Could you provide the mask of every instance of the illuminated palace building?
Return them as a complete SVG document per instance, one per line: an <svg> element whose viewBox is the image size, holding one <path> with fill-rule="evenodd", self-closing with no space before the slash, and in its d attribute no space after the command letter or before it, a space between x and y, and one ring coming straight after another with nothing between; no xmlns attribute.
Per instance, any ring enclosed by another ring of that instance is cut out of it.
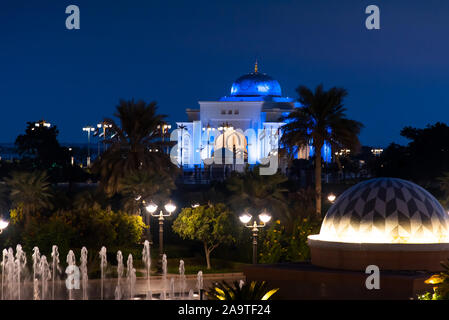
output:
<svg viewBox="0 0 449 320"><path fill-rule="evenodd" d="M266 74L259 72L256 61L254 72L241 76L232 85L230 95L222 97L217 101L199 101L199 109L186 109L189 122L177 122L178 153L176 157L180 165L187 171L204 168L211 168L210 172L217 170L217 177L233 170L242 171L246 165L264 164L268 165L270 157L278 156L280 128L284 124L280 119L291 111L295 107L301 106L291 98L282 96L282 91L279 82ZM313 150L309 147L298 152L298 157L307 159ZM323 157L327 162L331 159L330 149L326 146L323 150Z"/></svg>

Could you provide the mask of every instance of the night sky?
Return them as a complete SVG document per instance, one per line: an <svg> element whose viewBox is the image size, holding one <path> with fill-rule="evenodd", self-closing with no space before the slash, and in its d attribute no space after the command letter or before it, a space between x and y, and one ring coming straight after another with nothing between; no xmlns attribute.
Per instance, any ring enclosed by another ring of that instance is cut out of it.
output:
<svg viewBox="0 0 449 320"><path fill-rule="evenodd" d="M90 0L86 1L42 0L0 0L0 107L1 113L0 142L13 142L16 136L24 131L26 121L44 119L59 127L61 142L83 142L87 140L81 129L85 124L94 124L106 117L112 117L119 99L157 100L160 112L168 115L170 121L186 121L185 108L198 108L197 100L214 100L229 93L232 82L241 75L252 71L255 58L259 60L260 71L267 73L279 81L285 96L296 97L295 88L301 85L314 87L318 84L344 87L350 92L346 102L349 117L365 124L361 139L364 145L386 146L391 142L405 143L398 134L405 125L420 126L449 119L449 1L375 0L253 1L237 0L215 1ZM381 30L371 32L365 28L365 7L370 4L379 5L381 12ZM81 13L81 30L65 29L65 7L71 4L79 5Z"/></svg>

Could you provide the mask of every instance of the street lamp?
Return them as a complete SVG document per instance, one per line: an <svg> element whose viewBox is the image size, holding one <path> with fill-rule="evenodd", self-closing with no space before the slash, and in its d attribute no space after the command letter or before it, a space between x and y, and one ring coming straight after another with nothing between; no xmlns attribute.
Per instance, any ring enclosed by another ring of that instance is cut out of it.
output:
<svg viewBox="0 0 449 320"><path fill-rule="evenodd" d="M157 217L159 221L159 254L161 259L164 252L163 247L163 230L164 218L167 217L171 216L171 215L176 209L176 208L175 204L171 201L164 205L164 208L167 213L168 214L164 214L162 209L159 214L155 214L158 207L159 206L152 201L150 203L146 205L146 209L153 217Z"/></svg>
<svg viewBox="0 0 449 320"><path fill-rule="evenodd" d="M87 167L90 167L91 158L90 155L90 136L91 132L95 131L95 128L91 126L85 126L87 127L83 127L83 131L87 132L88 134L88 143L87 150L88 148L87 163Z"/></svg>
<svg viewBox="0 0 449 320"><path fill-rule="evenodd" d="M253 244L253 253L252 262L253 264L257 264L257 253L258 235L259 229L265 227L266 224L270 221L272 217L271 216L268 212L264 210L263 212L258 215L260 223L259 222L259 225L255 219L252 225L250 222L252 220L252 216L247 212L246 212L239 217L240 221L248 228L251 228L252 232Z"/></svg>
<svg viewBox="0 0 449 320"><path fill-rule="evenodd" d="M7 228L7 227L9 224L9 222L5 220L1 219L0 220L0 234L2 233L5 228Z"/></svg>
<svg viewBox="0 0 449 320"><path fill-rule="evenodd" d="M102 122L97 124L97 126L98 130L102 129L103 133L101 134L99 134L99 136L103 135L103 152L105 151L106 147L106 142L105 144L106 138L106 130L112 128L112 125L105 121ZM100 142L98 139L98 156L100 156Z"/></svg>
<svg viewBox="0 0 449 320"><path fill-rule="evenodd" d="M330 193L327 198L329 202L334 203L334 202L336 199L336 195L332 193Z"/></svg>

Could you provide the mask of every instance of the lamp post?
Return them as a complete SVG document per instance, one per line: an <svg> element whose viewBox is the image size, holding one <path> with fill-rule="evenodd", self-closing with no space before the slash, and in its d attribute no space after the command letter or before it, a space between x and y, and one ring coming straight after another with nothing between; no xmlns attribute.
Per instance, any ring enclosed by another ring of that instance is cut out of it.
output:
<svg viewBox="0 0 449 320"><path fill-rule="evenodd" d="M163 232L164 228L163 227L165 218L171 216L172 213L176 210L176 206L170 201L166 204L165 204L164 208L167 213L165 215L162 209L159 214L155 213L158 207L152 200L146 207L146 209L151 215L152 216L158 218L159 222L159 253L161 265L162 265L162 257L164 252L163 239Z"/></svg>
<svg viewBox="0 0 449 320"><path fill-rule="evenodd" d="M83 131L87 132L88 136L88 144L87 148L88 152L87 159L87 167L90 167L91 158L90 155L90 135L95 129L94 127L90 126L85 126L87 127L83 127Z"/></svg>
<svg viewBox="0 0 449 320"><path fill-rule="evenodd" d="M98 130L102 129L103 133L99 136L103 135L103 152L105 151L106 147L105 141L106 139L106 130L112 128L112 125L105 121L102 122L97 124L97 126ZM98 156L100 156L100 152L99 141L98 142Z"/></svg>
<svg viewBox="0 0 449 320"><path fill-rule="evenodd" d="M260 221L259 225L255 219L252 225L250 222L252 220L252 216L248 213L246 212L239 217L240 221L248 228L252 229L252 237L253 251L252 262L253 264L257 264L257 253L258 237L259 229L265 227L266 224L271 220L271 216L268 212L264 211L260 214L259 215L259 221Z"/></svg>

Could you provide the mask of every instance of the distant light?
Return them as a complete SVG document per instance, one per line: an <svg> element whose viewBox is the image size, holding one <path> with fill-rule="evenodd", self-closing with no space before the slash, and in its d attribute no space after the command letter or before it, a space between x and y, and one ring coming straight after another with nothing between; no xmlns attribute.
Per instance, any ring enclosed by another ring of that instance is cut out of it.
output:
<svg viewBox="0 0 449 320"><path fill-rule="evenodd" d="M328 195L327 199L332 203L336 200L336 195L332 193Z"/></svg>
<svg viewBox="0 0 449 320"><path fill-rule="evenodd" d="M200 204L198 203L194 203L196 204L192 204L192 208L196 208L200 206Z"/></svg>

